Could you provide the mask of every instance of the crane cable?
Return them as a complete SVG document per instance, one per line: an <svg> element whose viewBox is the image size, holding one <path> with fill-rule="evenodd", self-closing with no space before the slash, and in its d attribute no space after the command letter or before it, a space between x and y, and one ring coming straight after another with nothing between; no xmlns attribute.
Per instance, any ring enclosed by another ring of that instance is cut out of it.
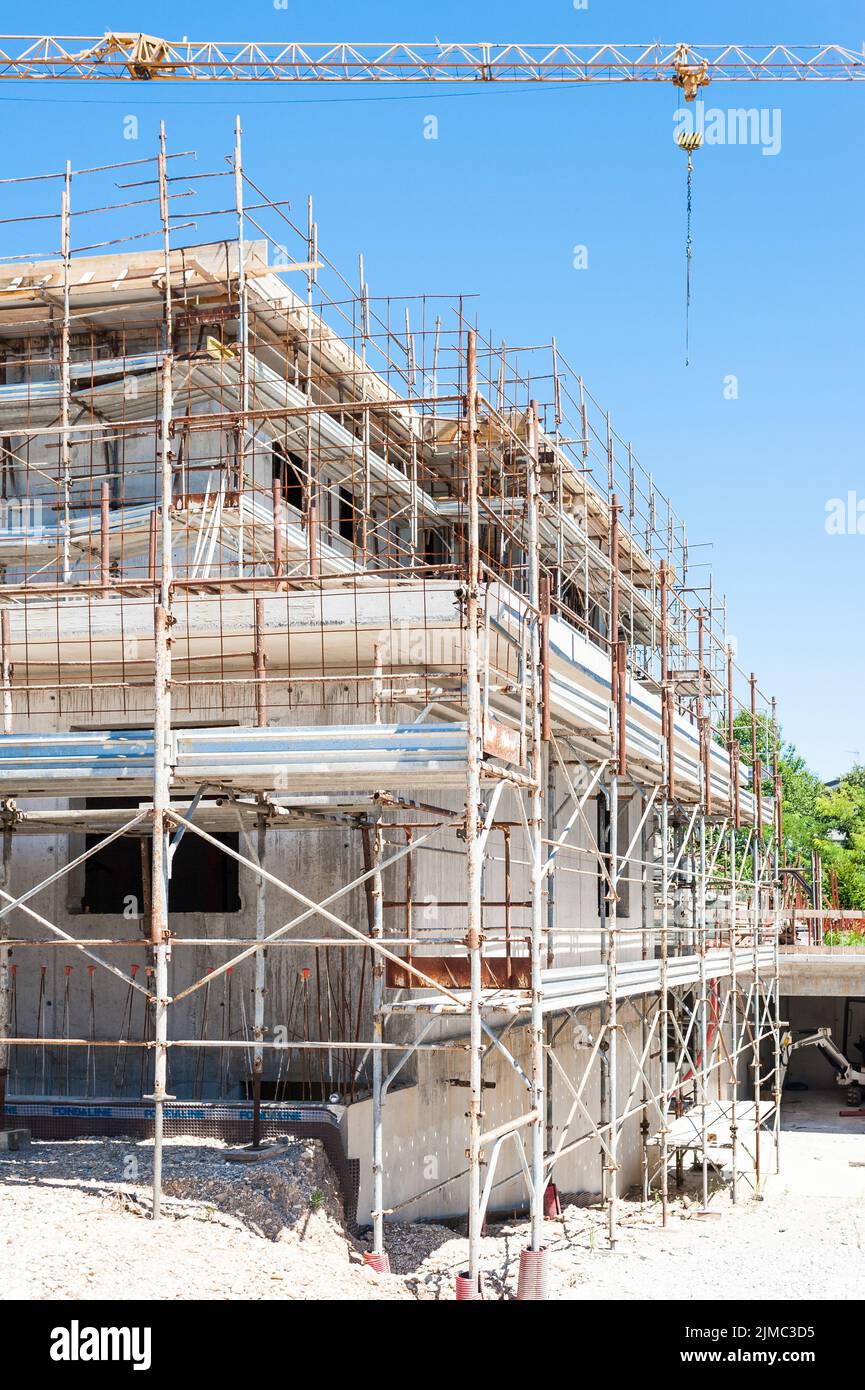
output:
<svg viewBox="0 0 865 1390"><path fill-rule="evenodd" d="M689 366L689 331L691 295L692 241L692 191L693 153L701 146L702 138L701 133L681 131L677 136L677 144L687 153L686 238L686 304L685 327L685 366Z"/></svg>

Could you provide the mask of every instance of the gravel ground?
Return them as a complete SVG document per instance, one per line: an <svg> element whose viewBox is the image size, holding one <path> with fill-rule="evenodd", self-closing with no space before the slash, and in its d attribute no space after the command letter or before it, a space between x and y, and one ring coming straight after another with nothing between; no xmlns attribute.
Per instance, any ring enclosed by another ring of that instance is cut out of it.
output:
<svg viewBox="0 0 865 1390"><path fill-rule="evenodd" d="M295 1140L280 1147L279 1157L257 1165L228 1164L218 1141L178 1138L166 1142L165 1220L153 1224L147 1217L151 1144L119 1139L35 1143L23 1154L0 1154L0 1289L4 1298L325 1299L451 1299L455 1274L465 1265L466 1241L449 1227L431 1225L391 1226L386 1234L393 1274L380 1277L362 1265L363 1244L346 1237L337 1186L319 1143ZM620 1240L614 1252L606 1246L606 1216L589 1198L566 1201L562 1220L545 1226L550 1249L550 1297L563 1300L709 1298L856 1299L859 1291L865 1246L865 1126L860 1119L838 1120L839 1094L806 1093L785 1100L781 1176L768 1178L758 1201L743 1183L742 1200L734 1209L725 1186L713 1193L709 1215L700 1215L693 1176L673 1202L669 1226L661 1228L657 1203L622 1200ZM518 1221L490 1227L482 1249L488 1298L513 1297L527 1223Z"/></svg>
<svg viewBox="0 0 865 1390"><path fill-rule="evenodd" d="M657 1202L643 1210L639 1201L625 1199L620 1203L621 1231L615 1252L607 1247L605 1214L594 1203L565 1202L562 1221L545 1225L550 1248L549 1297L567 1300L619 1300L726 1299L859 1300L865 1253L865 1119L837 1117L843 1091L796 1093L785 1096L781 1141L782 1173L765 1180L759 1200L743 1181L738 1206L731 1205L729 1184L715 1184L707 1215L699 1214L699 1178L688 1172L682 1196L674 1196L668 1227L662 1228ZM388 1232L392 1263L418 1298L452 1297L454 1275L464 1266L465 1242L440 1228L414 1226ZM482 1250L489 1298L514 1295L521 1249L528 1242L525 1222L492 1228ZM771 1140L764 1140L766 1158L773 1159Z"/></svg>
<svg viewBox="0 0 865 1390"><path fill-rule="evenodd" d="M21 1299L343 1299L358 1300L407 1298L403 1283L378 1276L363 1265L361 1251L344 1236L342 1205L331 1169L318 1141L291 1141L274 1160L254 1165L227 1163L220 1142L183 1137L165 1140L164 1220L154 1223L148 1217L152 1143L123 1139L34 1142L28 1151L0 1155L0 1286L4 1298Z"/></svg>

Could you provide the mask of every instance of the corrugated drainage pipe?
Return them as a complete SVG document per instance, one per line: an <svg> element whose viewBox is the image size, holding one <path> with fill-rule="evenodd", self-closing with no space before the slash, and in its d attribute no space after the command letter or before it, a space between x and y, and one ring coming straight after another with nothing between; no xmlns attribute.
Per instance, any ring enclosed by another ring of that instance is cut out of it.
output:
<svg viewBox="0 0 865 1390"><path fill-rule="evenodd" d="M479 1274L476 1280L473 1284L468 1271L462 1271L456 1275L456 1301L484 1301L483 1275Z"/></svg>
<svg viewBox="0 0 865 1390"><path fill-rule="evenodd" d="M368 1252L364 1251L363 1257L364 1264L381 1274L390 1274L390 1270L389 1255L385 1252Z"/></svg>
<svg viewBox="0 0 865 1390"><path fill-rule="evenodd" d="M549 1247L542 1247L537 1250L525 1249L521 1251L517 1299L519 1301L544 1301L547 1297L549 1254Z"/></svg>

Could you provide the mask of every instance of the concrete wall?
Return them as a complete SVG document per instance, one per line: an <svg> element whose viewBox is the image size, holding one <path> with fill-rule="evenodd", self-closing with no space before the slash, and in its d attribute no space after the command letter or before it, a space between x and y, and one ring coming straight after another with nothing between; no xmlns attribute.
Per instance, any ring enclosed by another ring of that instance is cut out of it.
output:
<svg viewBox="0 0 865 1390"><path fill-rule="evenodd" d="M820 997L865 995L865 948L803 948L782 948L780 955L780 982L782 995Z"/></svg>
<svg viewBox="0 0 865 1390"><path fill-rule="evenodd" d="M467 1080L467 1057L463 1051L445 1057L428 1054L418 1063L418 1084L389 1093L384 1105L385 1207L402 1207L389 1219L402 1220L449 1218L464 1214L467 1200L466 1161L468 1090L454 1081ZM493 1048L484 1062L484 1104L483 1127L486 1132L527 1110L527 1090L505 1058ZM362 1225L370 1220L372 1189L369 1160L372 1138L371 1101L348 1107L343 1122L349 1156L361 1160L361 1183L358 1218ZM594 1038L601 1023L598 1010L585 1010L576 1025L570 1020L556 1039L555 1054L577 1088L583 1078L591 1051L586 1032ZM554 1180L562 1192L601 1192L600 1144L593 1136L557 1164ZM489 1210L509 1210L527 1203L527 1191L514 1139L502 1145ZM620 1191L640 1181L642 1157L639 1115L624 1121L619 1146ZM553 1072L553 1146L560 1141L574 1100L557 1072ZM617 1076L621 1108L638 1073L627 1046L619 1047ZM506 1044L525 1070L530 1066L528 1030L522 1028L509 1032ZM600 1068L595 1062L582 1098L593 1118L600 1116ZM636 1053L640 1056L640 1025L633 1010L626 1006L622 1012L623 1027ZM591 1133L591 1127L578 1109L565 1144ZM647 1069L653 1080L657 1077L657 1049ZM484 1147L487 1163L492 1155L492 1144ZM418 1201L408 1201L427 1191L431 1194ZM519 1132L528 1145L528 1128Z"/></svg>

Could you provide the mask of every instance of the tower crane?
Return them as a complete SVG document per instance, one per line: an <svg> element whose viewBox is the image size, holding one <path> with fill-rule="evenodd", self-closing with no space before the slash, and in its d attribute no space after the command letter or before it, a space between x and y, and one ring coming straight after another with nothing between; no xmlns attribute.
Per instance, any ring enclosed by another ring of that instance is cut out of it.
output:
<svg viewBox="0 0 865 1390"><path fill-rule="evenodd" d="M337 42L170 40L142 33L110 31L100 36L0 35L0 81L114 81L332 83L454 83L579 84L599 81L624 83L669 82L681 91L686 102L693 102L711 82L865 81L865 53L837 44L812 45L666 44L459 42ZM690 305L692 245L691 230L692 158L701 138L692 136L678 142L687 155L686 328L685 365L688 361L688 310Z"/></svg>
<svg viewBox="0 0 865 1390"><path fill-rule="evenodd" d="M499 83L669 82L681 89L686 101L693 101L709 82L833 82L865 79L865 53L841 45L719 44L696 47L683 43L667 44L456 42L276 42L168 40L140 33L110 32L96 37L0 36L0 80L134 81L267 81L303 83L414 82Z"/></svg>

